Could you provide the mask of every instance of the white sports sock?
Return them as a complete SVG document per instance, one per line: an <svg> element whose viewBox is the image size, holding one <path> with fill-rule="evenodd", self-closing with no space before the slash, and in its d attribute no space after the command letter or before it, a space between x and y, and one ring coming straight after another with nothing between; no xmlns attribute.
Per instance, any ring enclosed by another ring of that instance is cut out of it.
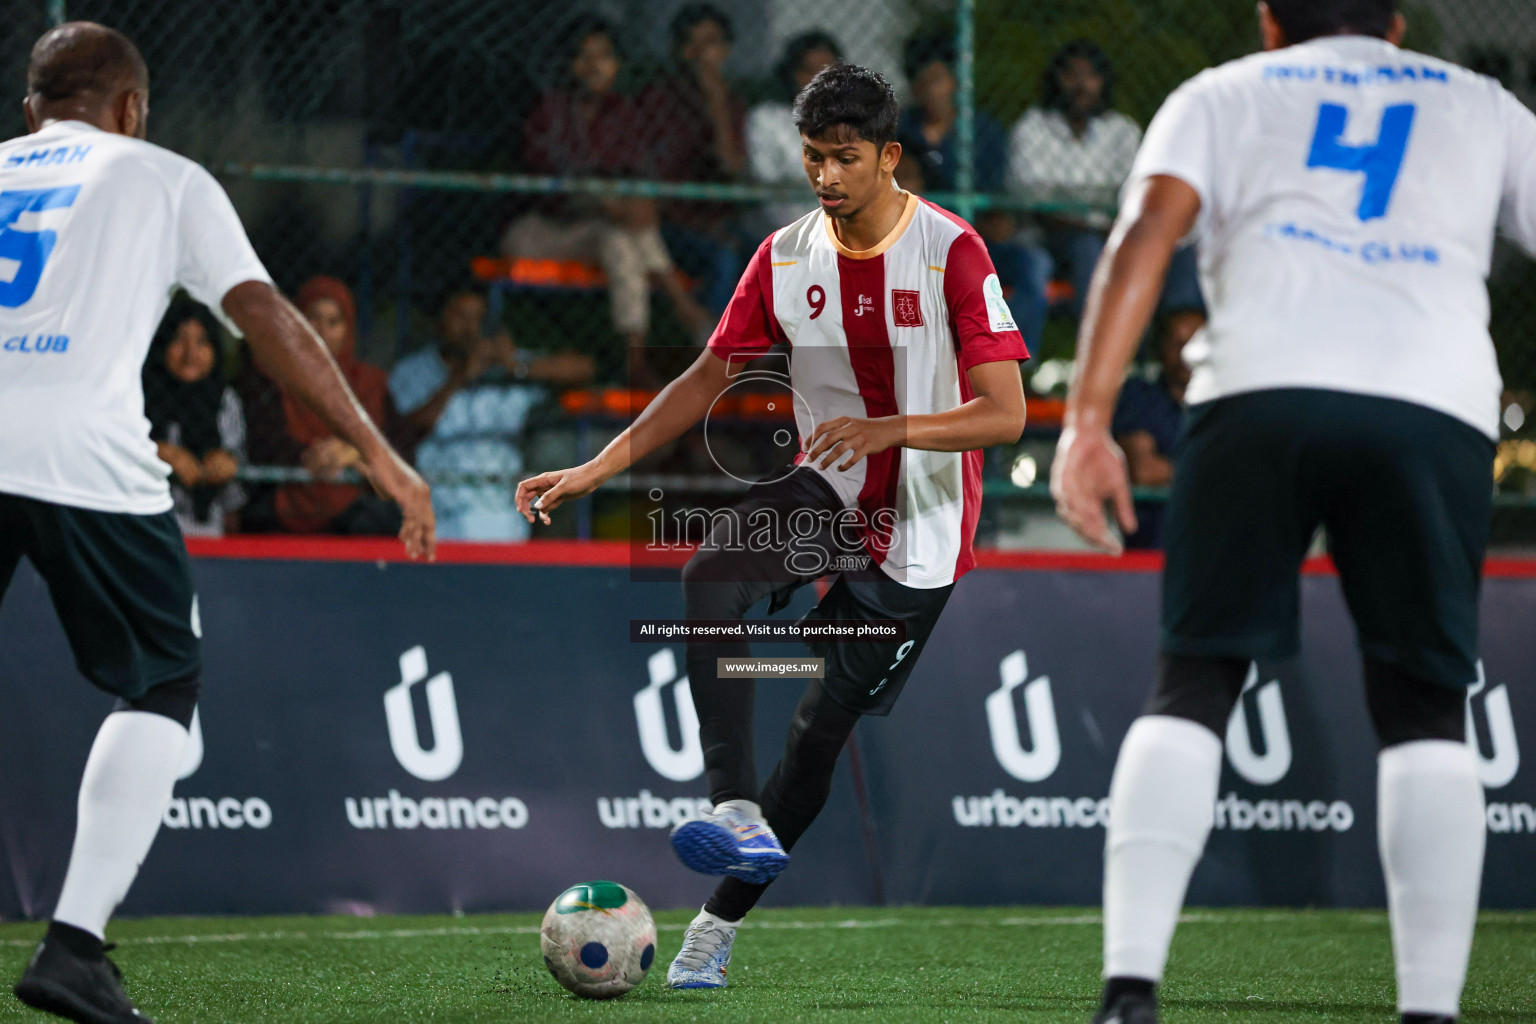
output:
<svg viewBox="0 0 1536 1024"><path fill-rule="evenodd" d="M715 813L720 813L722 809L731 808L753 819L760 821L764 820L759 803L741 799L722 801L714 807Z"/></svg>
<svg viewBox="0 0 1536 1024"><path fill-rule="evenodd" d="M716 927L731 930L737 929L741 922L740 920L733 921L722 918L709 912L704 907L691 923L706 923Z"/></svg>
<svg viewBox="0 0 1536 1024"><path fill-rule="evenodd" d="M1145 715L1132 725L1120 750L1110 787L1104 886L1104 976L1160 980L1189 879L1212 826L1221 765L1222 741L1207 728L1184 718Z"/></svg>
<svg viewBox="0 0 1536 1024"><path fill-rule="evenodd" d="M88 758L79 795L77 829L65 882L53 919L103 937L107 921L127 893L158 830L178 774L188 731L174 720L152 712L122 711L109 714L99 731Z"/></svg>
<svg viewBox="0 0 1536 1024"><path fill-rule="evenodd" d="M1465 744L1442 739L1403 743L1381 751L1378 763L1378 837L1385 876L1397 975L1400 1012L1457 1015L1475 925L1486 835L1484 795L1472 749Z"/></svg>

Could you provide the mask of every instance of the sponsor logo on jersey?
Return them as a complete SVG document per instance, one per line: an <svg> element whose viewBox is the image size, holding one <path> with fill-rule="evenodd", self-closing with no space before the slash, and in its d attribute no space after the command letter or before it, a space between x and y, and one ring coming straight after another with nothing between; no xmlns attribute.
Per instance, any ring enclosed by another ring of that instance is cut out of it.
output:
<svg viewBox="0 0 1536 1024"><path fill-rule="evenodd" d="M990 328L994 333L1017 331L1017 326L1010 309L1005 299L1002 286L996 272L988 275L983 284L983 295L988 315Z"/></svg>
<svg viewBox="0 0 1536 1024"><path fill-rule="evenodd" d="M898 327L923 327L924 323L921 311L920 292L913 290L893 289L892 297L893 324Z"/></svg>
<svg viewBox="0 0 1536 1024"><path fill-rule="evenodd" d="M403 769L425 782L440 782L453 776L463 762L464 748L452 678L448 672L439 672L428 681L428 661L424 646L415 646L399 656L401 681L386 691L384 697L386 723L392 751ZM519 797L411 797L391 788L385 797L347 797L344 801L348 823L356 829L522 829L529 822L529 809ZM431 750L423 748L417 728L412 689L423 682L433 742Z"/></svg>
<svg viewBox="0 0 1536 1024"><path fill-rule="evenodd" d="M861 294L857 296L856 307L854 315L860 317L875 311L875 302L874 297Z"/></svg>
<svg viewBox="0 0 1536 1024"><path fill-rule="evenodd" d="M0 350L8 352L43 354L54 353L66 353L71 339L66 335L54 335L40 334L35 336L23 335L5 338L0 344Z"/></svg>

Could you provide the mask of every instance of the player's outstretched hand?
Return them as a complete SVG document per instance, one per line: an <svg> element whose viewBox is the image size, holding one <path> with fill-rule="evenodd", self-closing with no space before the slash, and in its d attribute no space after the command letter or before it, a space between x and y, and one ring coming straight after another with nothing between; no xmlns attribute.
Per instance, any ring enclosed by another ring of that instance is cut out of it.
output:
<svg viewBox="0 0 1536 1024"><path fill-rule="evenodd" d="M1105 511L1106 503L1112 505L1120 527L1126 533L1133 533L1137 527L1124 454L1104 429L1081 432L1068 426L1061 434L1052 465L1050 488L1059 517L1087 542L1108 553L1121 554L1124 544L1110 531Z"/></svg>
<svg viewBox="0 0 1536 1024"><path fill-rule="evenodd" d="M591 462L578 467L546 472L524 480L517 487L515 498L517 510L532 524L536 516L547 526L551 521L548 514L566 501L580 498L590 494L602 484L604 478Z"/></svg>
<svg viewBox="0 0 1536 1024"><path fill-rule="evenodd" d="M847 471L865 457L888 449L902 442L900 420L896 417L866 418L839 417L819 424L813 432L805 461L814 464L820 459L820 468L825 469L836 462L838 471Z"/></svg>
<svg viewBox="0 0 1536 1024"><path fill-rule="evenodd" d="M410 559L435 559L435 521L429 485L391 448L384 444L366 465L366 475L380 495L396 502L401 507L403 522L399 535Z"/></svg>

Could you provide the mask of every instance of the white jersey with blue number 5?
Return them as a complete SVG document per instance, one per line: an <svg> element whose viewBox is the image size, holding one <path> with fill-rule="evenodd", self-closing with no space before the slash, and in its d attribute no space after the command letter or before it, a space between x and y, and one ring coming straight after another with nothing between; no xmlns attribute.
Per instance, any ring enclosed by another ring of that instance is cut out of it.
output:
<svg viewBox="0 0 1536 1024"><path fill-rule="evenodd" d="M1496 227L1501 227L1529 251L1536 252L1536 116L1493 80L1373 38L1340 35L1249 57L1201 73L1172 94L1147 132L1126 189L1152 175L1178 176L1199 192L1201 209L1193 240L1200 244L1201 280L1210 309L1210 323L1188 352L1195 371L1187 392L1191 404L1258 389L1305 386L1407 400L1452 415L1497 438L1501 382L1490 334L1487 281Z"/></svg>
<svg viewBox="0 0 1536 1024"><path fill-rule="evenodd" d="M229 289L248 280L270 281L224 191L208 172L190 160L148 143L69 120L0 144L0 492L101 511L151 515L171 508L166 465L157 458L144 414L141 370L154 333L177 285L222 317L220 303Z"/></svg>

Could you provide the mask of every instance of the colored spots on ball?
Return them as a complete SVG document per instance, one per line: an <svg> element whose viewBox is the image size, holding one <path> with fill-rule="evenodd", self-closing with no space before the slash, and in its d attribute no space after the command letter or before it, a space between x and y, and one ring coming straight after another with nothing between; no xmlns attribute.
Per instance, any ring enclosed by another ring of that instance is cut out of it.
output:
<svg viewBox="0 0 1536 1024"><path fill-rule="evenodd" d="M609 953L605 946L598 942L592 941L582 946L580 953L580 959L583 965L589 969L594 970L601 968L606 964L609 958Z"/></svg>
<svg viewBox="0 0 1536 1024"><path fill-rule="evenodd" d="M572 886L559 896L555 903L557 914L569 914L589 910L596 910L604 913L623 906L629 898L623 886L613 882L599 880Z"/></svg>
<svg viewBox="0 0 1536 1024"><path fill-rule="evenodd" d="M655 948L654 944L647 944L642 953L640 959L640 967L642 971L648 971L653 963L655 954Z"/></svg>

